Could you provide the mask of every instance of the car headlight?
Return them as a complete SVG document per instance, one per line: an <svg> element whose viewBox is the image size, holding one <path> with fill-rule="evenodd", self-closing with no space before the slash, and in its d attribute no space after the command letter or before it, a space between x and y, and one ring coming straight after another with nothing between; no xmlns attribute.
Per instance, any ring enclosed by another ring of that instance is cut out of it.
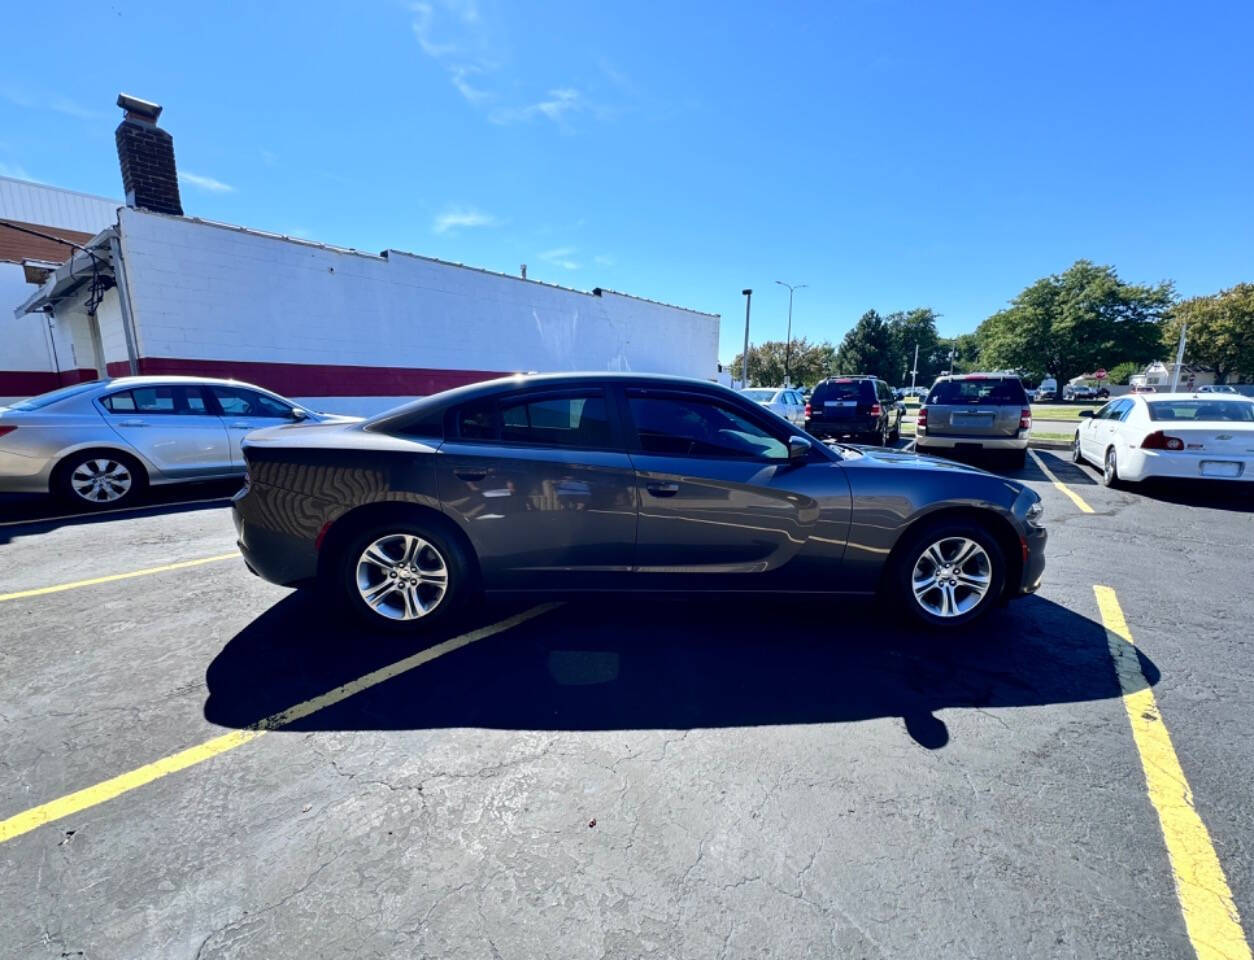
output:
<svg viewBox="0 0 1254 960"><path fill-rule="evenodd" d="M1044 506L1042 501L1038 500L1027 508L1025 515L1026 522L1035 527L1043 527L1043 520Z"/></svg>

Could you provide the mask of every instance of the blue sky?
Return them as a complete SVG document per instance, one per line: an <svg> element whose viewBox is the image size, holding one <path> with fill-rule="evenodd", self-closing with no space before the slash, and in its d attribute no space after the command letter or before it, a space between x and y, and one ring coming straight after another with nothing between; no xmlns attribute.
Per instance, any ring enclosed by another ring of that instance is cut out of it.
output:
<svg viewBox="0 0 1254 960"><path fill-rule="evenodd" d="M0 94L0 171L88 192L121 196L113 138L120 89L165 104L162 122L174 135L187 213L375 251L392 247L511 272L527 262L530 276L583 289L598 285L723 314L721 359L730 360L743 337L743 287L754 287L753 340L783 337L787 295L773 280L809 284L795 299L794 335L837 341L864 309L935 308L945 335L969 331L1031 281L1083 257L1115 265L1126 280L1173 279L1184 296L1254 280L1254 73L1248 59L1254 4L857 2L803 4L550 2L528 5L466 0L239 5L109 2L58 6L54 27L8 47Z"/></svg>

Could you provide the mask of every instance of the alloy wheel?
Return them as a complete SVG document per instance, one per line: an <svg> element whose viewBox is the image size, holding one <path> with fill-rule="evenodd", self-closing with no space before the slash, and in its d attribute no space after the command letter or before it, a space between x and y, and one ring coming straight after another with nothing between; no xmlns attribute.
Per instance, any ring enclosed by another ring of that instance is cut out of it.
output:
<svg viewBox="0 0 1254 960"><path fill-rule="evenodd" d="M1109 449L1106 454L1103 470L1103 479L1107 485L1112 485L1117 476L1117 469L1114 449Z"/></svg>
<svg viewBox="0 0 1254 960"><path fill-rule="evenodd" d="M359 594L364 603L376 613L390 620L407 621L419 619L432 613L444 599L449 587L449 569L444 557L429 541L412 534L397 533L378 537L363 550L357 561L355 577Z"/></svg>
<svg viewBox="0 0 1254 960"><path fill-rule="evenodd" d="M130 469L120 461L108 458L94 458L82 462L73 471L70 477L70 487L79 498L94 504L114 502L123 498L131 491L134 481Z"/></svg>
<svg viewBox="0 0 1254 960"><path fill-rule="evenodd" d="M939 618L947 619L964 615L980 604L988 593L992 582L992 563L986 550L977 541L964 537L947 537L931 544L917 557L912 576L912 589L915 600L928 613Z"/></svg>

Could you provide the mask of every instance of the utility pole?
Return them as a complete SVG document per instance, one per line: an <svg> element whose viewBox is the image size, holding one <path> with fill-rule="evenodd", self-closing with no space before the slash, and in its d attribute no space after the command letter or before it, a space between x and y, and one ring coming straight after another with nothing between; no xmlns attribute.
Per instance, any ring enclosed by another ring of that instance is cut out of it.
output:
<svg viewBox="0 0 1254 960"><path fill-rule="evenodd" d="M742 389L748 388L748 362L750 310L752 289L745 289L741 292L746 298L746 315L745 326L744 347L742 355Z"/></svg>
<svg viewBox="0 0 1254 960"><path fill-rule="evenodd" d="M1176 359L1175 367L1172 384L1172 393L1177 392L1183 358L1185 352L1187 328L1187 323L1183 323Z"/></svg>
<svg viewBox="0 0 1254 960"><path fill-rule="evenodd" d="M807 284L792 285L776 280L777 284L787 287L789 290L789 301L786 342L784 387L791 387L790 376L791 321L792 315L793 295L795 290L805 288Z"/></svg>
<svg viewBox="0 0 1254 960"><path fill-rule="evenodd" d="M919 347L916 341L914 352L914 359L913 366L911 370L911 384L912 394L916 386L918 354Z"/></svg>

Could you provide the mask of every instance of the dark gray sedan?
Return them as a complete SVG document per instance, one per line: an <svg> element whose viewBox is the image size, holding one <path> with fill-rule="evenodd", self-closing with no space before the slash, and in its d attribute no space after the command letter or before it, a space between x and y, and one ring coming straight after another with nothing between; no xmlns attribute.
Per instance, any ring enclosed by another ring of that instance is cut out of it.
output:
<svg viewBox="0 0 1254 960"><path fill-rule="evenodd" d="M415 631L452 614L477 591L723 591L884 595L895 607L930 625L969 624L1002 599L1036 591L1043 573L1045 538L1039 496L1021 484L960 464L896 452L818 443L784 420L730 390L706 382L630 374L518 376L436 394L357 424L292 424L250 434L243 445L248 477L233 506L239 544L250 570L280 585L323 583L325 594L365 622L381 627Z"/></svg>

